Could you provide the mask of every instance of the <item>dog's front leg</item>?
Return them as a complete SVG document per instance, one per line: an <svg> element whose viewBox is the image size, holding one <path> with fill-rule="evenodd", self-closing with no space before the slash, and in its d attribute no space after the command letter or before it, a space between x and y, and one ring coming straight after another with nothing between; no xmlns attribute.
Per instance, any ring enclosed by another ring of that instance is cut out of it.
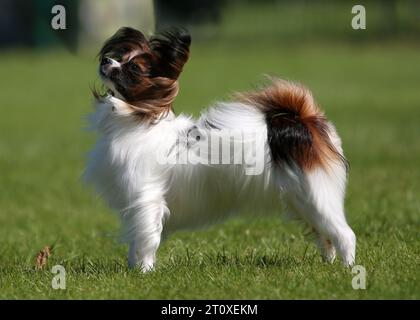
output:
<svg viewBox="0 0 420 320"><path fill-rule="evenodd" d="M150 200L142 202L132 214L125 222L126 226L127 234L130 240L129 243L128 264L130 268L140 267L143 272L147 272L153 270L156 260L156 253L161 240L161 235L163 228L163 222L169 211L164 200Z"/></svg>
<svg viewBox="0 0 420 320"><path fill-rule="evenodd" d="M148 272L153 270L156 260L156 252L160 242L160 238L158 242L156 240L153 246L149 246L145 245L145 241L138 240L134 240L130 242L129 247L128 260L128 264L129 268L133 269L138 267L144 272Z"/></svg>

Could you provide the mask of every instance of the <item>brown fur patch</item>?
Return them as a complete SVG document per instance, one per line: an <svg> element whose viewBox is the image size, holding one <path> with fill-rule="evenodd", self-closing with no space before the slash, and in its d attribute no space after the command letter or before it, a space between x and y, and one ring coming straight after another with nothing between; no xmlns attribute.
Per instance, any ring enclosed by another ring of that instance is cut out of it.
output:
<svg viewBox="0 0 420 320"><path fill-rule="evenodd" d="M278 79L273 79L273 83L266 88L261 90L239 94L237 95L242 102L254 105L261 109L266 116L268 131L268 139L273 159L278 164L294 162L306 171L317 166L322 166L326 168L331 161L343 163L347 168L347 163L343 156L334 146L329 136L329 125L327 120L324 115L317 106L310 91L301 85Z"/></svg>

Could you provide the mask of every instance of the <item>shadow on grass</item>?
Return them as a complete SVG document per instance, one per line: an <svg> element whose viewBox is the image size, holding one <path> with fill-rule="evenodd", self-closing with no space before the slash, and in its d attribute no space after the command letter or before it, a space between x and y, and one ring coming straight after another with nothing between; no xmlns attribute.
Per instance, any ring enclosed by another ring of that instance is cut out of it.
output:
<svg viewBox="0 0 420 320"><path fill-rule="evenodd" d="M214 268L227 267L237 269L244 269L251 268L264 269L271 268L294 269L305 264L310 265L316 261L316 255L312 253L305 253L302 257L282 254L278 252L257 254L255 250L245 253L228 253L224 251L220 252L215 251L211 252L201 253L191 252L187 250L184 254L176 254L171 255L162 261L158 262L156 271L160 273L165 273L187 268L193 270L202 270L206 268ZM121 259L104 259L96 258L92 259L86 256L82 256L67 261L51 260L45 268L40 270L35 267L24 267L22 272L30 275L35 274L39 275L46 273L50 274L50 270L52 266L58 264L63 266L67 273L88 276L97 276L113 274L136 273L142 274L139 269L133 270L129 269L125 260ZM8 273L12 273L16 272L16 268L8 270L10 268L1 268L0 273L4 275Z"/></svg>
<svg viewBox="0 0 420 320"><path fill-rule="evenodd" d="M251 252L243 253L236 252L234 253L228 253L223 250L203 253L190 252L187 250L185 255L171 255L166 262L157 268L161 271L172 271L178 268L198 268L200 269L210 267L231 267L239 269L251 267L262 269L266 268L277 267L285 269L293 269L304 263L310 264L314 262L316 255L307 253L306 249L303 257L294 256L287 254L280 254L279 252L265 253L260 254L253 250Z"/></svg>

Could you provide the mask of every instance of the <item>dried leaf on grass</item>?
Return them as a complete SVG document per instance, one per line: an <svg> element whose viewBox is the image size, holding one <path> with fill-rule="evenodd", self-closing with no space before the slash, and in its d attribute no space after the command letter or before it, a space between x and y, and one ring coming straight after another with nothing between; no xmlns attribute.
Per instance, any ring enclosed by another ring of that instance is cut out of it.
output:
<svg viewBox="0 0 420 320"><path fill-rule="evenodd" d="M38 269L42 269L47 265L49 257L51 256L53 247L51 246L45 246L41 251L40 250L36 256L36 268Z"/></svg>

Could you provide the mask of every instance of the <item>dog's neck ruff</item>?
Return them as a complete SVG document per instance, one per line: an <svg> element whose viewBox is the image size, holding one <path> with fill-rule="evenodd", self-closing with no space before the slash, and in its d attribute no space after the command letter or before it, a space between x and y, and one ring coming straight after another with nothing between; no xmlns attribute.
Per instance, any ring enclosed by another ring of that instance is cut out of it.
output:
<svg viewBox="0 0 420 320"><path fill-rule="evenodd" d="M108 93L103 99L107 102L116 107L117 108L119 108L123 107L124 109L128 109L132 111L132 113L138 112L143 110L139 110L139 108L116 96ZM176 118L176 117L172 109L168 111L170 112L163 112L157 116L153 121L158 122L162 120L172 120ZM145 109L144 115L148 115L147 111Z"/></svg>

